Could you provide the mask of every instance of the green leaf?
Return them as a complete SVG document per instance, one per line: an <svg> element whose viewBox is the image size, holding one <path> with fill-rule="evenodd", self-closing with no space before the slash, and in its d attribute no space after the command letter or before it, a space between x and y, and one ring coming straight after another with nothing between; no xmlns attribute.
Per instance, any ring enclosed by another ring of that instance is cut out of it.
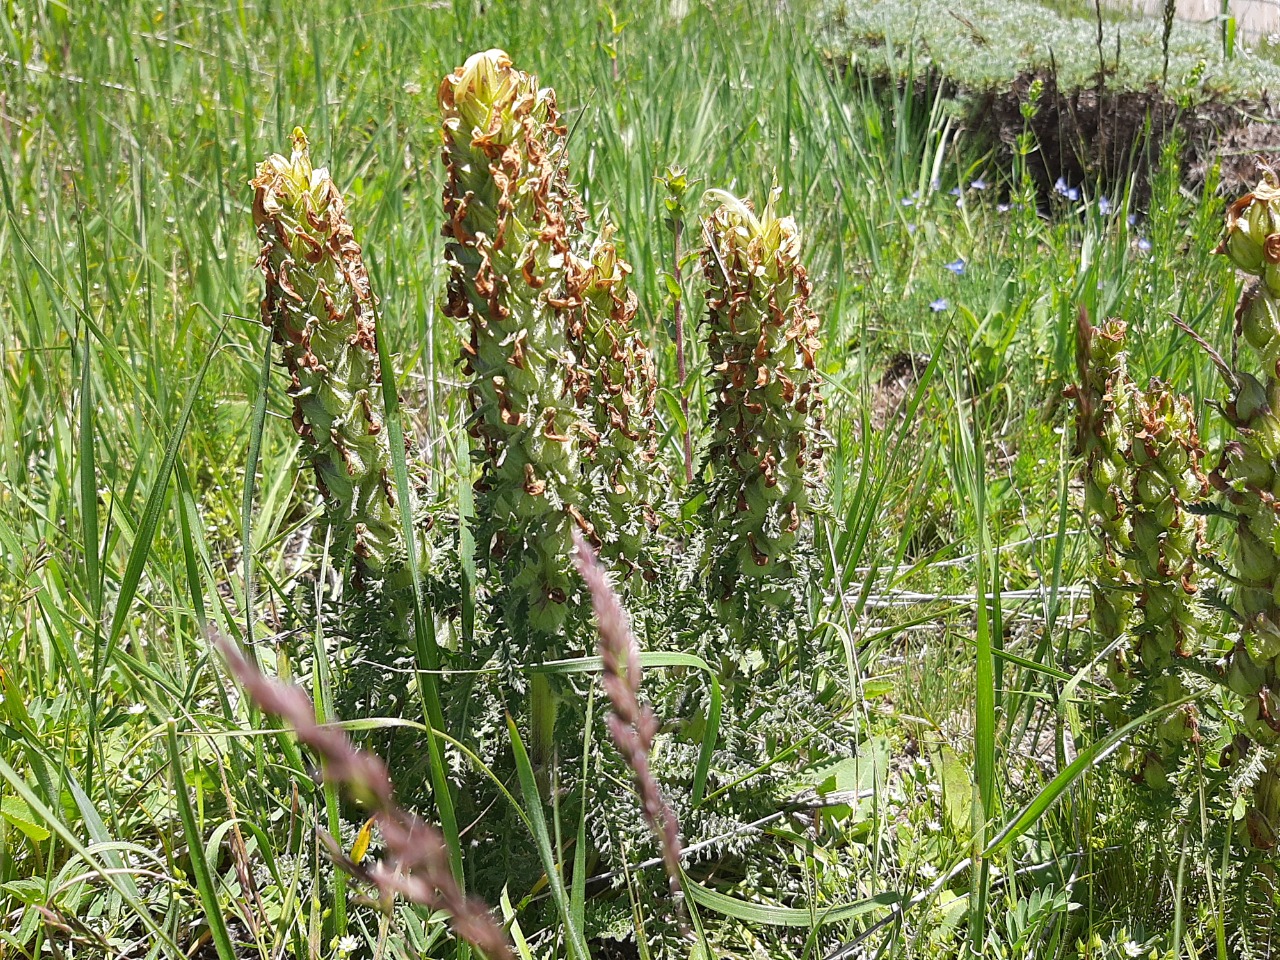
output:
<svg viewBox="0 0 1280 960"><path fill-rule="evenodd" d="M982 852L982 857L991 857L1003 850L1042 818L1049 809L1073 783L1090 769L1104 761L1138 728L1196 699L1194 694L1162 705L1131 721L1107 737L1079 752L1075 760L1057 774L1023 809L1019 814L1003 828Z"/></svg>
<svg viewBox="0 0 1280 960"><path fill-rule="evenodd" d="M658 391L667 414L673 422L678 433L683 434L688 430L688 421L684 414L679 397L669 388L663 387Z"/></svg>
<svg viewBox="0 0 1280 960"><path fill-rule="evenodd" d="M86 580L96 626L101 607L101 581L99 567L99 523L96 472L96 439L94 419L95 400L93 395L91 338L85 333L83 346L80 394L79 468L82 533ZM83 235L83 218L80 229Z"/></svg>
<svg viewBox="0 0 1280 960"><path fill-rule="evenodd" d="M259 372L258 386L255 391L246 461L245 483L243 492L241 524L244 604L246 628L243 648L256 666L256 653L253 642L254 613L253 608L253 569L252 518L257 486L257 473L265 424L267 400L270 384L273 349L272 337L268 335Z"/></svg>
<svg viewBox="0 0 1280 960"><path fill-rule="evenodd" d="M972 829L974 785L966 766L947 743L939 743L931 752L933 762L941 783L945 818L955 837L968 839Z"/></svg>
<svg viewBox="0 0 1280 960"><path fill-rule="evenodd" d="M894 681L886 679L870 679L863 682L862 687L862 694L865 699L875 699L888 696L892 694L894 689Z"/></svg>
<svg viewBox="0 0 1280 960"><path fill-rule="evenodd" d="M212 942L220 960L237 960L214 885L214 879L205 856L204 846L191 805L176 734L176 720L170 719L167 725L167 745L175 796L188 850L188 854Z"/></svg>
<svg viewBox="0 0 1280 960"><path fill-rule="evenodd" d="M11 881L0 885L0 890L13 897L19 902L29 905L44 904L48 903L48 887L43 880L32 879L28 878Z"/></svg>
<svg viewBox="0 0 1280 960"><path fill-rule="evenodd" d="M811 909L792 908L756 903L735 898L692 882L686 882L683 889L699 906L716 913L753 924L795 927L821 926L850 920L877 909L890 907L901 901L897 893L883 893L866 899L844 904L825 905Z"/></svg>
<svg viewBox="0 0 1280 960"><path fill-rule="evenodd" d="M7 796L0 800L0 815L24 834L32 841L38 843L46 840L51 836L50 831L36 820L29 806L19 798Z"/></svg>
<svg viewBox="0 0 1280 960"><path fill-rule="evenodd" d="M113 652L123 631L130 607L137 591L166 500L167 489L179 446L189 423L194 403L200 392L201 385L216 351L211 348L206 355L193 382L188 389L186 399L166 445L159 471L151 487L133 545L128 558L108 636L106 650L96 669L102 670L110 663ZM215 342L221 341L229 317L218 331Z"/></svg>

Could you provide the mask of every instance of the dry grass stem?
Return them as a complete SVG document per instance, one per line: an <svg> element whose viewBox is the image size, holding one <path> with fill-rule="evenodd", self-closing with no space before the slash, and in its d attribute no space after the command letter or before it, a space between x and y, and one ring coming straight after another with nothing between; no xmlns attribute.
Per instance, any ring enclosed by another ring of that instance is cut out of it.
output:
<svg viewBox="0 0 1280 960"><path fill-rule="evenodd" d="M658 839L673 896L679 901L682 897L680 860L681 844L679 825L674 812L664 799L649 764L649 756L659 724L652 708L639 702L641 671L638 644L617 595L608 581L605 569L583 537L575 531L576 564L589 590L600 636L600 652L604 667L603 685L613 710L608 719L609 730L620 754L632 769L646 822Z"/></svg>

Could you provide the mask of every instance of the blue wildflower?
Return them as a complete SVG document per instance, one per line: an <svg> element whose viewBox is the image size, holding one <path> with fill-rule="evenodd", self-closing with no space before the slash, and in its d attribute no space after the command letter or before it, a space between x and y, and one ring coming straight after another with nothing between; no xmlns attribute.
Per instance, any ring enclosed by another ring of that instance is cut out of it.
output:
<svg viewBox="0 0 1280 960"><path fill-rule="evenodd" d="M971 181L969 185L970 189L982 191L986 189L989 185L983 178L979 177Z"/></svg>
<svg viewBox="0 0 1280 960"><path fill-rule="evenodd" d="M949 309L949 301L945 298L937 298L929 304L931 311L936 313L945 311Z"/></svg>
<svg viewBox="0 0 1280 960"><path fill-rule="evenodd" d="M1007 203L1000 203L996 205L997 212L1002 213L1006 213L1010 211L1011 205Z"/></svg>
<svg viewBox="0 0 1280 960"><path fill-rule="evenodd" d="M1140 237L1137 244L1139 251L1144 252L1148 252L1153 248L1151 243L1146 237Z"/></svg>
<svg viewBox="0 0 1280 960"><path fill-rule="evenodd" d="M964 273L966 262L961 256L955 260L946 264L945 267L954 274L958 276Z"/></svg>
<svg viewBox="0 0 1280 960"><path fill-rule="evenodd" d="M1102 216L1106 216L1112 213L1113 209L1113 205L1109 198L1105 196L1100 196L1097 202L1098 210Z"/></svg>
<svg viewBox="0 0 1280 960"><path fill-rule="evenodd" d="M1079 200L1080 196L1079 189L1068 184L1064 177L1060 176L1056 181L1054 187L1054 192L1073 202Z"/></svg>

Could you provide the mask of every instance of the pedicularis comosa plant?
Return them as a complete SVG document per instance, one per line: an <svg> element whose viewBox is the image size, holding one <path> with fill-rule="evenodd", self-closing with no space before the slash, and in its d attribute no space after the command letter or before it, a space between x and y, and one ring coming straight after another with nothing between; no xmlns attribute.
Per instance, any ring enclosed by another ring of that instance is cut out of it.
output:
<svg viewBox="0 0 1280 960"><path fill-rule="evenodd" d="M704 323L710 360L710 430L705 467L711 472L704 506L711 591L737 623L791 603L797 577L803 572L823 443L821 403L816 370L818 317L809 305L810 283L800 258L801 238L794 219L776 215L774 195L759 216L746 203L720 191L712 191L722 201L707 221L707 243L702 255L707 305Z"/></svg>
<svg viewBox="0 0 1280 960"><path fill-rule="evenodd" d="M1133 575L1128 558L1132 540L1124 488L1128 478L1133 399L1125 349L1126 326L1116 319L1095 328L1081 311L1077 337L1077 366L1081 383L1070 391L1078 406L1077 442L1084 459L1084 503L1086 513L1099 547L1091 569L1093 627L1099 637L1120 638L1129 632L1134 603Z"/></svg>
<svg viewBox="0 0 1280 960"><path fill-rule="evenodd" d="M1116 694L1105 706L1108 717L1117 725L1147 712L1153 704L1174 702L1188 695L1176 664L1197 651L1203 616L1198 607L1197 551L1202 547L1204 520L1187 510L1202 503L1209 487L1201 467L1202 453L1190 404L1154 379L1145 392L1137 387L1128 373L1125 324L1114 319L1095 328L1082 311L1078 326L1077 361L1081 383L1070 391L1079 408L1077 438L1085 459L1084 504L1098 547L1091 570L1094 633L1103 644L1108 677ZM1192 705L1184 704L1138 740L1128 752L1126 764L1132 774L1156 789L1168 786L1168 771L1180 758L1183 744L1198 738L1197 713Z"/></svg>
<svg viewBox="0 0 1280 960"><path fill-rule="evenodd" d="M1101 547L1093 568L1094 631L1101 642L1115 646L1108 673L1120 704L1136 708L1107 711L1114 723L1165 703L1164 716L1153 724L1156 743L1138 757L1137 773L1153 786L1167 785L1181 745L1200 743L1204 717L1194 704L1217 683L1218 739L1227 743L1216 763L1233 791L1252 789L1252 803L1237 808L1234 832L1247 849L1273 851L1280 833L1280 513L1280 188L1268 171L1255 189L1228 207L1225 235L1217 250L1251 279L1239 300L1231 364L1185 328L1206 349L1228 385L1228 398L1217 407L1232 435L1220 447L1206 476L1191 403L1157 380L1144 393L1133 388L1123 368L1123 325L1111 322L1096 330L1083 320L1080 333L1081 386L1075 388L1085 469L1085 508ZM1201 582L1217 579L1230 594L1229 617L1221 618L1203 600ZM1206 544L1204 515L1222 514L1231 534L1220 544ZM1237 361L1240 339L1248 346Z"/></svg>
<svg viewBox="0 0 1280 960"><path fill-rule="evenodd" d="M592 234L581 203L568 178L567 140L553 91L514 67L504 52L493 50L475 55L442 83L439 94L444 130L446 259L450 269L446 313L466 323L462 362L469 378L470 433L480 442L476 540L480 560L497 586L499 611L514 653L565 650L550 642L583 598L571 565L571 536L576 528L623 580L653 568L644 545L657 520L651 503L656 489L655 370L650 354L631 326L637 303L626 283L631 267L619 257L608 226Z"/></svg>
<svg viewBox="0 0 1280 960"><path fill-rule="evenodd" d="M261 248L257 264L266 282L261 317L280 347L293 403L292 421L322 497L337 561L349 567L354 595L343 607L344 659L336 701L344 713L398 713L410 708L414 686L414 569L421 577L437 574L430 518L425 509L426 477L406 446L408 514L413 520L407 534L396 486L391 434L384 416L384 375L394 379L395 371L381 369L378 341L378 304L342 195L325 168L313 167L305 133L294 129L291 156L273 155L260 164L254 180L253 218ZM422 755L405 736L387 745L393 763L400 767Z"/></svg>
<svg viewBox="0 0 1280 960"><path fill-rule="evenodd" d="M377 348L377 301L341 195L326 169L312 167L306 134L295 128L291 158L275 154L260 164L254 181L253 217L261 249L257 264L266 280L261 319L281 348L294 404L292 424L303 441L304 455L314 469L336 544L351 553L361 581L384 581L393 590L403 586L409 550L415 551L419 570L427 567L427 543L424 530L415 529L412 542L406 543L394 481L389 433L383 420L382 374ZM418 484L410 484L411 513L417 513Z"/></svg>
<svg viewBox="0 0 1280 960"><path fill-rule="evenodd" d="M589 575L598 602L607 577L661 644L690 643L719 666L727 696L706 718L751 718L759 737L725 736L710 744L727 788L750 779L776 794L790 775L773 754L779 743L798 743L792 766L848 755L837 685L827 681L815 631L792 631L811 569L805 558L820 497L820 460L825 444L817 370L818 324L795 221L776 212L776 192L758 215L747 202L715 190L702 258L710 405L700 473L688 490L669 490L669 477L684 474L678 437L671 445L675 471L659 457L656 365L635 327L638 305L612 224L592 220L571 181L568 142L553 92L494 49L471 57L439 87L444 149L445 314L458 321L468 434L475 442L464 471L476 494L470 523L478 573L474 640L445 656L470 679L444 684L448 718L470 713L477 751L496 765L506 761L486 736L507 729L501 711L521 712L510 692L530 689L524 721L540 791L550 799L558 731L583 712L559 709L573 687L548 677L545 662L581 654L592 647L589 592L574 564L576 539L601 560ZM377 304L341 194L325 170L312 168L306 137L295 131L292 157L270 156L251 183L266 291L262 316L282 350L304 456L313 467L332 537L354 572L345 622L378 642L344 644L338 704L376 705L365 689L379 672L414 675L413 589L421 585L436 622L452 616L435 581L443 570L464 569L469 559L431 541L423 504L429 491L421 471L409 486L411 526L405 531L384 404L377 326ZM776 656L790 642L789 668L776 676L787 695L761 716L749 690L730 684L726 669L749 658L767 624ZM577 789L594 823L609 815L591 854L608 860L638 842L628 799L590 782ZM704 751L686 743L656 758L641 794L651 821L657 780L686 781ZM709 810L686 806L693 831L718 836L726 819L758 817L749 790ZM678 727L691 695L709 695L693 677L675 674L662 692ZM486 787L474 783L475 836L485 832ZM562 741L564 757L583 747L580 728ZM661 730L646 719L643 753ZM682 497L688 498L680 522L671 514ZM411 777L409 757L394 768Z"/></svg>

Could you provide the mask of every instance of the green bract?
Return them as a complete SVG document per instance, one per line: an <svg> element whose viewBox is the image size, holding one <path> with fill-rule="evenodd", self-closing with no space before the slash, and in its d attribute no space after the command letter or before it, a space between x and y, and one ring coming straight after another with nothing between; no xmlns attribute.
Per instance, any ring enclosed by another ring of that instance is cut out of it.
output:
<svg viewBox="0 0 1280 960"><path fill-rule="evenodd" d="M1078 407L1077 440L1085 460L1084 499L1087 522L1098 538L1099 551L1091 574L1094 632L1105 641L1125 636L1130 629L1138 585L1127 555L1133 542L1125 490L1132 482L1130 454L1133 414L1133 393L1125 351L1125 323L1112 319L1095 328L1082 311L1078 323L1077 357L1080 385L1069 390ZM1129 652L1119 647L1110 663L1113 679L1120 688L1129 671Z"/></svg>
<svg viewBox="0 0 1280 960"><path fill-rule="evenodd" d="M793 218L776 216L773 197L758 217L746 203L721 192L710 193L722 202L707 221L708 242L701 259L707 284L705 325L709 357L710 435L704 467L710 469L705 506L712 592L720 600L742 605L780 606L791 594L793 577L803 568L802 549L808 533L824 440L815 359L818 346L818 318L809 305L810 285L800 259L801 239Z"/></svg>
<svg viewBox="0 0 1280 960"><path fill-rule="evenodd" d="M1185 397L1174 395L1165 385L1154 379L1146 392L1137 397L1136 431L1132 442L1133 482L1131 501L1132 549L1135 571L1142 588L1139 599L1140 623L1136 628L1138 653L1147 671L1168 670L1175 657L1185 657L1197 651L1202 630L1196 597L1198 592L1196 560L1203 544L1204 520L1186 509L1205 500L1209 487L1201 466L1203 456L1190 403Z"/></svg>
<svg viewBox="0 0 1280 960"><path fill-rule="evenodd" d="M395 487L388 432L382 419L383 397L376 338L376 299L340 193L325 169L312 167L305 133L295 128L291 158L274 155L261 163L251 185L254 189L253 218L262 248L257 262L266 280L261 316L281 349L291 377L290 394L294 402L293 423L315 472L337 544L351 547L363 578L381 578L403 567L406 551ZM420 568L426 567L425 535L413 543ZM416 513L418 492L411 483L412 510Z"/></svg>
<svg viewBox="0 0 1280 960"><path fill-rule="evenodd" d="M1225 235L1217 251L1228 256L1239 270L1261 277L1273 293L1280 292L1280 187L1269 174L1253 189L1228 207Z"/></svg>

